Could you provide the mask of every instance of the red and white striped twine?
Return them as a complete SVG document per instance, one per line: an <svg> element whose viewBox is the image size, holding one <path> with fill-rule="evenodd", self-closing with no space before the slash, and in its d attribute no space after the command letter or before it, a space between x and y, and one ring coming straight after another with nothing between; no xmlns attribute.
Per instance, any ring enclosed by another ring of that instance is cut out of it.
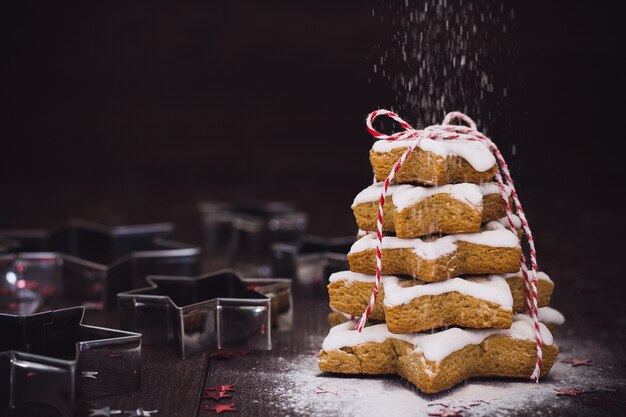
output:
<svg viewBox="0 0 626 417"><path fill-rule="evenodd" d="M482 142L487 145L497 160L498 167L495 176L506 210L507 216L511 229L515 230L513 218L514 214L507 195L507 186L510 191L517 214L521 221L523 230L528 242L530 261L530 272L527 266L527 259L523 252L521 259L521 269L524 280L528 314L532 318L534 326L537 356L535 368L530 378L538 383L541 369L543 341L540 330L537 307L537 267L536 254L533 236L517 193L507 165L497 146L487 137L478 131L475 122L465 114L458 112L452 112L446 115L441 125L434 125L417 131L395 113L387 110L377 110L367 115L366 124L369 133L376 139L389 141L413 139L413 141L394 165L384 182L379 201L377 221L376 274L373 290L369 303L355 328L360 332L364 328L376 300L381 282L382 259L383 221L385 200L388 187L407 158L419 144L423 138L438 140L455 139L459 138ZM387 116L398 122L404 130L390 135L382 134L373 128L372 123L379 116ZM467 126L450 124L455 120L463 121Z"/></svg>

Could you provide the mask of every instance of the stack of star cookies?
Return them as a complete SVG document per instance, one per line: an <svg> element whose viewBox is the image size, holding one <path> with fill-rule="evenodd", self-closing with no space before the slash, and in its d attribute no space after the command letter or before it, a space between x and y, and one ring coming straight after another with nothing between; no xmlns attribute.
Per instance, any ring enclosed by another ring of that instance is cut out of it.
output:
<svg viewBox="0 0 626 417"><path fill-rule="evenodd" d="M526 310L525 282L520 268L521 246L521 223L517 217L507 218L503 198L510 199L510 190L492 181L497 168L495 158L484 143L462 139L438 141L424 138L406 160L387 189L383 220L381 287L370 314L369 324L360 332L355 329L355 318L363 314L369 302L375 282L377 236L372 231L376 231L380 197L384 188L382 182L375 183L356 195L352 207L358 227L364 231L348 253L350 270L330 275L328 289L331 308L335 311L330 317L335 324L323 343L319 364L322 371L349 374L400 374L423 392L432 393L447 389L467 378L484 376L529 377L534 370L536 359L535 330L531 318L523 314ZM539 326L544 345L541 375L548 373L559 351L548 329L563 323L562 315L548 307L554 284L546 274L538 273L538 292L539 317L546 320ZM412 140L385 141L374 142L370 157L376 181L383 181Z"/></svg>

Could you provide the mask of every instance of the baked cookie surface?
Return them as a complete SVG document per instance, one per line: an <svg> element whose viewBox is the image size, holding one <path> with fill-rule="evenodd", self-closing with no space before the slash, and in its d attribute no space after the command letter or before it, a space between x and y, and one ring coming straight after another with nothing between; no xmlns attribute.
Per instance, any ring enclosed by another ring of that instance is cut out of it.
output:
<svg viewBox="0 0 626 417"><path fill-rule="evenodd" d="M383 231L393 233L400 238L411 238L436 233L452 234L477 232L481 229L481 224L499 219L505 216L505 207L497 184L493 183L476 184L463 183L432 187L426 187L410 185L390 185L386 192L386 200L383 210ZM375 231L377 226L379 200L383 189L383 183L376 183L361 191L355 198L351 206L358 226L362 230ZM511 191L507 188L508 196Z"/></svg>
<svg viewBox="0 0 626 417"><path fill-rule="evenodd" d="M457 278L435 283L426 283L413 279L403 279L393 276L385 276L381 278L382 285L370 317L375 320L386 320L389 331L393 333L417 332L455 325L472 328L506 328L510 326L513 313L512 306L513 301L507 281L501 276L494 275L487 277ZM343 271L331 275L328 286L330 305L334 309L350 316L358 316L362 314L369 301L376 276Z"/></svg>
<svg viewBox="0 0 626 417"><path fill-rule="evenodd" d="M399 275L408 275L429 282L435 282L466 274L512 273L519 270L521 251L518 236L498 222L486 223L484 230L478 233L458 234L439 237L404 239L389 236L383 237L382 248L382 274ZM376 274L376 235L371 233L355 241L348 254L348 259L351 271L367 274Z"/></svg>
<svg viewBox="0 0 626 417"><path fill-rule="evenodd" d="M398 183L418 183L428 185L440 185L465 182L476 183L488 182L492 180L496 170L496 160L485 143L463 139L455 139L439 141L423 138L413 152L408 156L403 165L397 172L394 179ZM395 164L413 141L409 139L392 141L381 140L374 142L370 154L370 160L376 181L383 181L389 174Z"/></svg>
<svg viewBox="0 0 626 417"><path fill-rule="evenodd" d="M488 376L522 378L530 376L535 368L536 350L532 320L525 315L515 315L510 329L471 330L452 328L435 333L393 334L382 324L366 327L360 333L354 329L355 323L351 321L332 328L323 343L318 365L321 371L350 374L399 374L425 393L435 393L450 388L468 378ZM545 325L539 324L543 342L543 356L541 377L549 372L559 352L550 332Z"/></svg>
<svg viewBox="0 0 626 417"><path fill-rule="evenodd" d="M371 313L371 318L375 320L385 320L386 306L383 302L386 296L391 296L387 288L394 283L393 287L396 293L401 294L409 300L416 300L421 299L419 303L427 301L423 296L429 295L429 303L440 303L446 299L449 293L456 292L465 296L465 298L494 302L504 307L509 305L501 300L509 295L491 297L493 290L485 291L485 282L504 279L512 297L512 313L524 313L527 308L524 289L525 285L521 271L512 274L460 277L436 283L427 283L418 279L402 278L392 275L381 275L382 286ZM349 271L341 271L332 274L329 278L328 291L331 307L344 314L355 317L360 316L366 308L370 298L375 280L375 275L356 273ZM539 271L538 276L538 308L549 306L555 284L546 273ZM470 292L466 288L475 283L479 285L473 285L477 289ZM392 303L387 304L401 305L405 308L410 308L404 303ZM434 314L434 310L428 309L424 313ZM464 325L451 322L445 325ZM424 319L424 315L420 315L420 319Z"/></svg>

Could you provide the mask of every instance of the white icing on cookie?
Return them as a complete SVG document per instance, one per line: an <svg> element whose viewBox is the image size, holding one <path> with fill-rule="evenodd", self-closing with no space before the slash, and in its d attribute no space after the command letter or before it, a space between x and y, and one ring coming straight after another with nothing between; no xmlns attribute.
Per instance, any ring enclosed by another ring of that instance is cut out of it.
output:
<svg viewBox="0 0 626 417"><path fill-rule="evenodd" d="M425 151L431 152L443 157L446 157L451 155L460 157L464 159L478 172L484 172L492 168L496 163L495 158L485 143L464 139L465 135L461 135L461 139L441 140L437 141L432 139L424 138L420 141L418 147ZM388 152L393 149L402 148L408 148L414 142L413 138L408 140L398 140L394 141L380 140L373 143L372 150L376 152Z"/></svg>
<svg viewBox="0 0 626 417"><path fill-rule="evenodd" d="M491 183L484 183L476 184L480 189L480 191L484 196L492 194L500 194L500 189L497 183L493 182L489 182ZM511 192L511 188L507 185L504 186L505 192L507 197L510 196Z"/></svg>
<svg viewBox="0 0 626 417"><path fill-rule="evenodd" d="M358 229L356 236L357 239L359 239L364 236L367 235L367 232L361 229Z"/></svg>
<svg viewBox="0 0 626 417"><path fill-rule="evenodd" d="M515 247L519 246L519 241L516 235L497 222L489 222L490 230L474 233L448 235L432 241L424 241L418 238L408 239L402 239L395 237L383 237L382 248L386 249L409 248L413 249L414 253L424 259L435 259L452 252L456 250L456 243L460 241L481 245L496 247ZM358 253L376 248L376 234L371 233L356 241L352 246L349 253Z"/></svg>
<svg viewBox="0 0 626 417"><path fill-rule="evenodd" d="M378 201L382 192L384 183L383 182L379 182L371 185L360 192L355 198L351 207L354 207L361 204L374 201ZM389 186L386 192L385 196L388 197L393 195L397 192L404 189L413 187L410 185L394 185Z"/></svg>
<svg viewBox="0 0 626 417"><path fill-rule="evenodd" d="M373 283L375 280L375 276L366 274L353 272L348 270L349 271L342 271L334 273L329 276L329 283L344 281L345 282L356 282L354 281ZM388 275L381 275L381 279L394 276Z"/></svg>
<svg viewBox="0 0 626 417"><path fill-rule="evenodd" d="M354 320L354 316L351 315L347 313L340 311L336 309L331 306L329 306L332 311L341 315L348 320Z"/></svg>
<svg viewBox="0 0 626 417"><path fill-rule="evenodd" d="M451 354L469 345L477 345L481 343L488 337L499 332L494 329L489 329L467 330L459 328L451 328L443 331L431 334L418 334L413 337L412 343L415 347L414 350L422 352L426 360L439 362Z"/></svg>
<svg viewBox="0 0 626 417"><path fill-rule="evenodd" d="M412 300L419 297L431 295L440 295L445 293L456 292L464 295L491 302L499 305L504 309L511 310L513 305L513 301L510 289L504 278L496 275L491 275L485 280L475 282L460 278L453 278L445 281L420 285L405 287L401 287L399 278L391 276L387 277L383 280L384 292L384 302L385 306L391 307L409 303Z"/></svg>
<svg viewBox="0 0 626 417"><path fill-rule="evenodd" d="M426 360L438 362L455 352L469 345L478 345L488 337L492 335L503 335L517 339L533 341L535 336L533 323L531 318L524 315L518 314L513 316L513 322L510 329L469 329L452 328L434 333L400 334L393 334L388 331L386 324L382 324L366 327L360 333L354 329L356 322L350 321L332 328L322 344L322 350L327 351L339 350L344 347L355 346L366 343L381 343L388 339L393 338L403 340L413 345L415 351L421 351ZM553 345L553 338L550 332L544 325L540 323L540 330L544 345Z"/></svg>
<svg viewBox="0 0 626 417"><path fill-rule="evenodd" d="M381 324L364 327L361 333L355 330L356 321L348 321L348 322L340 324L331 328L328 334L322 344L322 350L329 351L338 350L344 347L356 346L365 343L382 343L390 338L397 338L412 343L413 334L393 334L388 331L386 324Z"/></svg>
<svg viewBox="0 0 626 417"><path fill-rule="evenodd" d="M478 186L474 184L466 183L452 184L434 187L422 187L412 186L396 191L393 195L393 202L396 208L396 211L400 211L416 203L425 198L438 194L448 194L459 201L467 203L477 208L482 207L482 201L483 197Z"/></svg>
<svg viewBox="0 0 626 417"><path fill-rule="evenodd" d="M516 278L516 277L523 278L522 272L521 270L519 271L514 273L504 274L503 276L505 279ZM547 281L552 282L552 281L549 276L545 273L541 271L537 271L537 279L539 280L543 280ZM529 270L527 273L530 274Z"/></svg>
<svg viewBox="0 0 626 417"><path fill-rule="evenodd" d="M506 216L491 222L486 223L483 227L486 230L495 230L503 227L509 229L510 229L510 225L507 217ZM515 229L520 229L522 226L521 219L517 215L513 214L511 215Z"/></svg>
<svg viewBox="0 0 626 417"><path fill-rule="evenodd" d="M517 314L513 316L513 322L510 329L505 330L506 333L499 333L501 334L505 334L517 339L530 340L535 340L535 331L533 321L529 316L522 314ZM553 336L544 324L539 323L540 331L544 345L553 345Z"/></svg>
<svg viewBox="0 0 626 417"><path fill-rule="evenodd" d="M399 185L393 184L389 186L386 193L386 197L392 196L395 205L403 208L413 204L423 198L436 194L443 193L447 193L462 201L468 201L475 206L479 206L483 196L500 193L497 183L483 183L479 184L465 183L451 184L442 186L428 187L417 186L406 184ZM383 188L383 182L378 182L369 186L357 194L353 201L352 208L360 204L378 201ZM507 196L510 196L510 187L506 186ZM480 195L476 194L476 186ZM411 200L410 202L402 203L406 200Z"/></svg>
<svg viewBox="0 0 626 417"><path fill-rule="evenodd" d="M565 323L565 319L564 315L557 310L553 308L549 307L538 308L538 317L540 322L558 325L562 325Z"/></svg>

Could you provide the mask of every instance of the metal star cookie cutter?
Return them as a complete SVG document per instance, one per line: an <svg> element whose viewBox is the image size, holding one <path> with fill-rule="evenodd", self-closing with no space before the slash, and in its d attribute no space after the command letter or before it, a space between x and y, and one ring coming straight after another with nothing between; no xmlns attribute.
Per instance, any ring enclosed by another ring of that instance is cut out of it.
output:
<svg viewBox="0 0 626 417"><path fill-rule="evenodd" d="M145 344L175 346L180 357L185 358L199 353L217 350L272 350L271 337L272 323L284 326L291 326L292 308L291 279L242 278L237 272L227 269L195 277L167 276L151 276L146 279L152 286L117 294L122 328L142 333Z"/></svg>
<svg viewBox="0 0 626 417"><path fill-rule="evenodd" d="M196 274L200 267L200 249L194 246L164 239L174 231L174 225L166 223L108 227L95 223L79 220L72 220L62 227L51 231L37 230L0 231L0 235L12 242L19 252L0 254L0 311L28 314L42 308L48 309L80 304L93 309L101 309L116 305L116 296L118 292L145 286L145 276L152 274Z"/></svg>
<svg viewBox="0 0 626 417"><path fill-rule="evenodd" d="M300 283L307 285L327 282L328 276L334 272L349 269L347 254L355 240L354 236L327 238L316 236L305 236L301 242L283 242L272 245L273 260L275 275L296 277Z"/></svg>
<svg viewBox="0 0 626 417"><path fill-rule="evenodd" d="M0 400L0 415L3 408L30 408L54 410L64 416L72 415L77 398L90 398L129 392L138 389L140 376L141 334L86 325L82 324L85 307L75 307L30 315L16 315L0 313Z"/></svg>
<svg viewBox="0 0 626 417"><path fill-rule="evenodd" d="M304 235L308 222L308 214L298 210L290 202L245 200L232 202L202 202L197 206L202 218L206 253L210 255L212 259L207 259L209 269L216 269L222 267L233 267L245 276L260 277L278 276L271 271L271 255L270 246L274 243L285 241L300 241Z"/></svg>

